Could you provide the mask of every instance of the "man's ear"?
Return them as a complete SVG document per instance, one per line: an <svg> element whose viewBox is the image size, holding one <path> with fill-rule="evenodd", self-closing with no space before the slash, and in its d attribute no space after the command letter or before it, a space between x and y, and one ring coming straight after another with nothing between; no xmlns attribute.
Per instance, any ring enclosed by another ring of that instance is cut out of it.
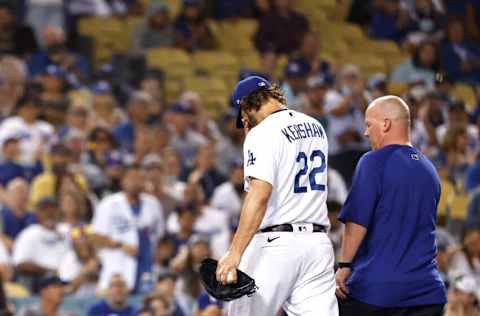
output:
<svg viewBox="0 0 480 316"><path fill-rule="evenodd" d="M385 120L384 118L383 128L383 132L385 133L389 131L391 129L392 123L391 119L386 118Z"/></svg>

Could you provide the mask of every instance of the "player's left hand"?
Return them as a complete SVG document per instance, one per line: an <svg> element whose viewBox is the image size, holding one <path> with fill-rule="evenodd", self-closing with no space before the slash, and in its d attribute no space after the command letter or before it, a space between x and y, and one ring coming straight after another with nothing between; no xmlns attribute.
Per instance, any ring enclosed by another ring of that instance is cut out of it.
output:
<svg viewBox="0 0 480 316"><path fill-rule="evenodd" d="M341 299L346 299L348 295L349 292L346 283L352 272L350 268L342 268L337 270L336 275L336 295Z"/></svg>
<svg viewBox="0 0 480 316"><path fill-rule="evenodd" d="M229 251L219 260L217 267L216 274L217 281L222 284L235 283L237 282L237 275L236 270L240 262L241 256L233 252Z"/></svg>

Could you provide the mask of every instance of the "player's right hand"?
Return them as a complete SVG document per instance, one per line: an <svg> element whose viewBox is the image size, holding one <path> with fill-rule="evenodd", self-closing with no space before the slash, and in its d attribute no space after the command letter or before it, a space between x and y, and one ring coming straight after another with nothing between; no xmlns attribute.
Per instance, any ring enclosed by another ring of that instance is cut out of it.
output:
<svg viewBox="0 0 480 316"><path fill-rule="evenodd" d="M346 283L352 272L350 268L342 268L337 270L335 277L336 277L336 294L341 300L347 299L349 291L347 286Z"/></svg>

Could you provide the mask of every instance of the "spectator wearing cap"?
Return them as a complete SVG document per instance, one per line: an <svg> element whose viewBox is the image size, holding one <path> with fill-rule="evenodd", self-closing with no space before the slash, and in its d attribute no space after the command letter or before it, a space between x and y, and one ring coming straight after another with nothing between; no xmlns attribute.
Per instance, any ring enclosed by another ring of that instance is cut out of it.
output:
<svg viewBox="0 0 480 316"><path fill-rule="evenodd" d="M58 66L54 65L48 65L43 73L39 75L38 80L41 87L41 92L39 95L43 111L43 115L45 119L54 125L57 126L65 122L65 117L68 107L68 100L66 96L66 91L71 88L78 87L79 83L77 79Z"/></svg>
<svg viewBox="0 0 480 316"><path fill-rule="evenodd" d="M195 316L222 316L223 304L222 302L217 300L206 293L206 292L202 292L199 296L197 300L196 305Z"/></svg>
<svg viewBox="0 0 480 316"><path fill-rule="evenodd" d="M98 286L100 292L107 288L110 277L116 273L121 274L129 290L136 288L140 289L144 285L139 283L146 275L151 274L153 262L153 253L156 242L164 233L164 222L162 206L156 198L144 192L144 173L138 165L132 165L125 170L122 179L122 191L107 196L101 200L96 209L92 223L92 227L97 244L103 248L98 252L102 265Z"/></svg>
<svg viewBox="0 0 480 316"><path fill-rule="evenodd" d="M398 42L402 42L411 27L411 21L406 10L401 5L401 0L384 0L380 1L373 1L371 12L371 19L369 29L370 36L376 39L392 40Z"/></svg>
<svg viewBox="0 0 480 316"><path fill-rule="evenodd" d="M27 69L24 61L16 57L7 55L2 57L0 61L0 121L12 115L18 101L24 92L24 87L27 74Z"/></svg>
<svg viewBox="0 0 480 316"><path fill-rule="evenodd" d="M299 100L298 99L301 94L305 91L306 78L310 72L310 68L308 64L303 61L289 61L284 70L284 81L281 85L281 88L284 92L288 106L296 106Z"/></svg>
<svg viewBox="0 0 480 316"><path fill-rule="evenodd" d="M244 135L242 130L236 128L236 120L237 112L234 107L231 107L226 109L220 121L220 128L221 132L219 140L216 143L217 167L219 172L225 175L229 173L231 162L243 156L243 141Z"/></svg>
<svg viewBox="0 0 480 316"><path fill-rule="evenodd" d="M319 74L320 73L326 76L329 76L331 71L329 63L326 61L321 59L320 55L321 49L320 40L320 36L318 32L310 31L303 36L302 43L298 51L292 55L292 60L299 62L307 64L311 75Z"/></svg>
<svg viewBox="0 0 480 316"><path fill-rule="evenodd" d="M171 22L169 6L165 3L153 2L149 4L144 21L136 28L132 35L132 53L136 54L140 54L151 48L172 47L175 43L175 31Z"/></svg>
<svg viewBox="0 0 480 316"><path fill-rule="evenodd" d="M17 137L13 136L8 138L3 142L2 149L2 160L0 163L0 185L7 186L9 182L16 178L22 178L30 182L32 179L43 171L43 165L41 160L39 159L36 160L33 165L23 165L18 162L21 154L20 149L20 141Z"/></svg>
<svg viewBox="0 0 480 316"><path fill-rule="evenodd" d="M127 105L127 109L129 117L129 120L118 125L114 128L113 133L115 139L122 149L128 152L132 152L136 131L138 129L147 127L149 112L149 107L152 101L151 97L147 92L135 91L130 97Z"/></svg>
<svg viewBox="0 0 480 316"><path fill-rule="evenodd" d="M46 277L40 280L39 284L40 302L32 306L26 307L18 312L18 316L48 316L52 315L59 316L72 316L72 314L68 312L62 310L60 307L62 303L65 293L64 294L65 283L61 281L58 277L54 276L50 277Z"/></svg>
<svg viewBox="0 0 480 316"><path fill-rule="evenodd" d="M168 216L175 208L177 204L177 200L167 190L166 171L165 173L166 166L163 160L160 155L154 153L145 157L142 162L142 168L145 172L146 181L145 186L145 191L150 194L156 197L160 201L161 201L165 216Z"/></svg>
<svg viewBox="0 0 480 316"><path fill-rule="evenodd" d="M101 80L92 85L91 89L92 95L93 126L107 128L111 130L115 127L120 125L126 121L126 116L120 108L119 108L114 96L112 88L109 82L104 80Z"/></svg>
<svg viewBox="0 0 480 316"><path fill-rule="evenodd" d="M5 54L11 54L23 58L27 57L37 51L37 45L32 28L29 26L20 24L17 20L13 6L6 2L2 2L0 5L0 31L2 34L0 41L0 53Z"/></svg>
<svg viewBox="0 0 480 316"><path fill-rule="evenodd" d="M62 259L68 253L69 246L67 241L57 229L57 225L60 217L57 201L51 198L44 198L38 201L35 211L38 223L30 225L22 231L15 241L13 248L13 263L17 272L22 276L27 278L33 281L33 289L37 290L36 285L40 278L52 275L56 275Z"/></svg>
<svg viewBox="0 0 480 316"><path fill-rule="evenodd" d="M176 102L170 109L166 119L168 125L170 136L169 146L170 146L178 153L182 160L182 164L189 167L193 165L194 158L199 146L206 144L207 140L204 136L193 129L192 126L194 122L195 112L191 104L187 102Z"/></svg>
<svg viewBox="0 0 480 316"><path fill-rule="evenodd" d="M92 128L91 123L91 113L88 107L84 105L71 103L68 108L66 115L66 123L58 132L60 140L63 141L67 138L77 134L79 138L86 139L88 134Z"/></svg>
<svg viewBox="0 0 480 316"><path fill-rule="evenodd" d="M96 127L88 134L86 150L82 157L82 168L90 189L99 197L103 196L107 192L113 192L118 191L121 175L123 156L116 149L116 142L112 134L108 129L101 127Z"/></svg>
<svg viewBox="0 0 480 316"><path fill-rule="evenodd" d="M414 50L413 56L395 68L390 78L392 82L408 82L413 77L417 78L424 81L428 88L433 88L435 83L435 76L439 69L439 64L437 46L432 42L428 42L424 41Z"/></svg>
<svg viewBox="0 0 480 316"><path fill-rule="evenodd" d="M453 285L449 291L448 296L448 304L444 316L480 316L479 299L479 283L475 279L468 275L464 275L457 278L453 283Z"/></svg>
<svg viewBox="0 0 480 316"><path fill-rule="evenodd" d="M328 121L328 128L327 133L329 141L329 155L333 156L330 162L331 166L341 172L345 180L349 183L354 171L351 162L359 158L368 147L366 140L363 136L364 128L364 114L367 104L367 102L363 79L357 66L353 65L345 65L340 71L338 81L338 91L329 91L326 97L327 99L325 107Z"/></svg>
<svg viewBox="0 0 480 316"><path fill-rule="evenodd" d="M191 172L189 172L187 182L192 183L198 183L204 192L206 201L209 201L213 194L215 188L226 180L224 175L220 174L216 168L216 164L215 143L208 143L210 144L201 145L198 149L195 159L194 166Z"/></svg>
<svg viewBox="0 0 480 316"><path fill-rule="evenodd" d="M295 51L300 47L302 38L309 29L308 20L301 14L292 9L292 0L275 0L273 3L273 8L262 17L256 34L254 38L255 45L258 51L262 52L273 46L277 54L289 54Z"/></svg>
<svg viewBox="0 0 480 316"><path fill-rule="evenodd" d="M207 23L207 22L204 10L204 4L202 0L183 0L182 8L180 13L174 21L174 25L176 37L176 46L189 51L215 49L218 45Z"/></svg>
<svg viewBox="0 0 480 316"><path fill-rule="evenodd" d="M108 287L107 291L106 298L94 304L88 309L87 316L108 316L112 315L123 316L135 316L136 307L132 305L127 302L129 294L129 290L127 282L121 274L112 274L108 281Z"/></svg>
<svg viewBox="0 0 480 316"><path fill-rule="evenodd" d="M40 158L44 149L49 147L55 139L54 129L52 125L44 121L38 119L40 112L40 105L38 97L31 91L25 93L23 97L18 101L16 109L17 115L6 119L0 124L0 143L13 136L20 139L20 144L21 154L18 161L23 165L32 165Z"/></svg>
<svg viewBox="0 0 480 316"><path fill-rule="evenodd" d="M1 210L1 219L3 228L2 237L8 249L11 249L16 238L22 231L30 225L36 223L36 218L27 207L29 188L28 183L24 180L20 178L16 178L8 184L5 194L6 200Z"/></svg>
<svg viewBox="0 0 480 316"><path fill-rule="evenodd" d="M53 145L50 151L50 168L34 178L32 182L29 200L29 205L32 206L36 205L38 201L46 197L50 197L54 196L64 188L64 186L71 186L75 189L86 194L89 191L87 182L83 174L76 172L69 171L73 159L71 150L63 144L59 143L54 145Z"/></svg>
<svg viewBox="0 0 480 316"><path fill-rule="evenodd" d="M448 23L446 31L446 39L442 44L440 48L440 62L442 67L449 76L455 81L461 81L466 83L475 84L480 83L480 76L479 72L480 66L480 48L477 44L468 41L465 35L465 29L462 21L457 19L451 19Z"/></svg>
<svg viewBox="0 0 480 316"><path fill-rule="evenodd" d="M32 56L28 65L29 74L32 78L45 72L45 69L50 65L54 65L58 67L67 75L72 77L78 82L84 82L89 76L89 65L85 57L77 53L70 51L66 46L66 38L62 27L50 26L42 30L43 43L45 48Z"/></svg>
<svg viewBox="0 0 480 316"><path fill-rule="evenodd" d="M244 185L243 162L241 159L237 159L231 162L229 173L229 179L215 188L215 192L214 190L210 203L213 207L226 213L230 218L241 215L240 214L241 207L244 194Z"/></svg>
<svg viewBox="0 0 480 316"><path fill-rule="evenodd" d="M325 111L326 97L329 90L330 89L330 85L326 76L322 74L319 74L314 76L309 77L306 82L306 92L299 97L297 103L294 107L290 107L311 116L316 119L321 123L325 130L328 130L328 122Z"/></svg>
<svg viewBox="0 0 480 316"><path fill-rule="evenodd" d="M100 270L100 263L96 256L94 245L90 237L90 230L88 226L77 226L70 231L69 237L72 247L66 255L62 259L58 272L60 279L68 284L68 293L77 298L88 297L86 298L91 298L95 292L96 283L99 270Z"/></svg>
<svg viewBox="0 0 480 316"><path fill-rule="evenodd" d="M388 80L387 76L383 73L376 73L370 77L367 83L367 88L369 96L368 97L369 102L370 102L376 99L376 98L388 95Z"/></svg>

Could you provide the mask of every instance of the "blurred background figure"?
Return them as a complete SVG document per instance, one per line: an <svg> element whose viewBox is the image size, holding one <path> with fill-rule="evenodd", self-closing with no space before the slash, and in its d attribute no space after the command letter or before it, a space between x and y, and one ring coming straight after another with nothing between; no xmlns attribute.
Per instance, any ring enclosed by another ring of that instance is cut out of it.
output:
<svg viewBox="0 0 480 316"><path fill-rule="evenodd" d="M114 314L125 316L135 316L135 312L136 308L128 303L127 300L129 296L129 290L125 281L121 275L117 274L112 274L108 283L106 295L106 298L90 306L86 315L91 316L108 316Z"/></svg>

